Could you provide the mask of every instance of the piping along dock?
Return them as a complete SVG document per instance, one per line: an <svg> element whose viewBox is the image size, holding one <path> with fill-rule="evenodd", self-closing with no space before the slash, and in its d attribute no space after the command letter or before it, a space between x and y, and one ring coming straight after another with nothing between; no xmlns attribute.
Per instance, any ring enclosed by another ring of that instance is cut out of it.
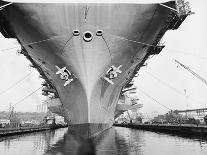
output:
<svg viewBox="0 0 207 155"><path fill-rule="evenodd" d="M0 128L0 137L5 136L17 135L22 134L28 133L37 132L48 130L51 130L61 128L67 127L67 125L47 125L43 126L29 127L24 127L8 128Z"/></svg>
<svg viewBox="0 0 207 155"><path fill-rule="evenodd" d="M134 129L138 129L150 131L157 132L161 132L173 134L185 135L194 136L207 136L207 125L200 125L186 124L180 124L176 125L168 124L114 124L114 126L123 127L131 128Z"/></svg>

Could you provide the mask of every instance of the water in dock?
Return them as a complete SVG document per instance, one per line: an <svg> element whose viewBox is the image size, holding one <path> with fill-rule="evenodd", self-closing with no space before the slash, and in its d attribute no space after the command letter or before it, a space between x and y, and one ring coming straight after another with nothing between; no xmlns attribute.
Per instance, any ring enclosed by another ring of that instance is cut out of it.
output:
<svg viewBox="0 0 207 155"><path fill-rule="evenodd" d="M73 136L69 133L67 128L64 128L51 131L46 131L16 136L4 137L0 137L0 154L3 155L58 155L77 154L84 151L91 151L95 150L97 155L119 154L124 155L130 154L145 155L167 155L165 154L172 155L207 155L207 138L186 138L164 134L157 133L146 131L132 129L119 127L114 127L109 130L98 136L91 141L84 141L77 137Z"/></svg>

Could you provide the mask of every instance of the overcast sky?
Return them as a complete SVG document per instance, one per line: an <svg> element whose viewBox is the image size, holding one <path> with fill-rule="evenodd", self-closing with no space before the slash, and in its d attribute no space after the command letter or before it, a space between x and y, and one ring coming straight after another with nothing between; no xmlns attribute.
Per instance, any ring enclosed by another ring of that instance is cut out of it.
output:
<svg viewBox="0 0 207 155"><path fill-rule="evenodd" d="M207 32L207 21L206 17L207 13L207 0L189 0L192 10L195 14L188 17L180 27L178 30L172 31L168 31L164 36L163 41L166 46L158 56L155 56L151 59L147 61L148 65L140 70L139 76L135 81L135 85L140 89L155 99L160 103L171 109L202 108L207 105L207 86L188 72L174 62L174 59L176 59L189 67L207 80L207 52L205 46L207 39L206 40ZM0 80L0 111L8 109L10 103L14 104L41 86L42 80L38 77L39 75L37 71L29 67L30 62L22 55L18 56L15 49L12 50L0 51L0 69L1 73ZM141 111L145 114L151 115L154 113L164 113L168 111L168 109L163 107L148 97L139 90L137 90L137 95L140 99L139 102L144 105ZM15 106L15 111L36 111L36 105L41 104L41 102L44 98L41 94L41 89L33 95ZM6 39L0 34L0 50L18 45L15 39ZM1 94L1 92L26 75L31 72L33 71L26 79L5 93ZM151 3L154 0L150 0Z"/></svg>
<svg viewBox="0 0 207 155"><path fill-rule="evenodd" d="M207 0L190 0L192 11L196 13L188 17L183 23L178 30L168 31L165 35L163 39L166 46L158 56L154 56L152 59L148 60L148 66L143 68L140 72L140 76L136 80L136 85L141 89L146 92L162 104L166 105L169 109L203 108L207 106L207 86L188 72L174 62L174 59L176 59L189 67L201 76L207 80L207 51L205 46L207 42L206 36L207 34L207 17L206 19L207 11ZM141 92L138 90L137 94L139 95L140 101L143 105L142 111L149 115L153 112L163 113L167 111L167 110L147 97ZM186 91L186 96L185 93L185 89ZM156 77L160 79L156 79Z"/></svg>

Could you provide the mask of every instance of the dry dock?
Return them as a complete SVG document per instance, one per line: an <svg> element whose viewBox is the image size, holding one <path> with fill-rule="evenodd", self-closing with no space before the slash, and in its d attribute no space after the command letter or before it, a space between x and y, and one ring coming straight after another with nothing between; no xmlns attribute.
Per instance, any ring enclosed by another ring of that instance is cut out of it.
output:
<svg viewBox="0 0 207 155"><path fill-rule="evenodd" d="M165 124L114 124L114 126L125 127L134 129L138 129L151 131L158 132L162 132L176 134L184 135L197 136L195 135L202 136L207 136L207 125L199 125L183 124L179 125Z"/></svg>
<svg viewBox="0 0 207 155"><path fill-rule="evenodd" d="M60 128L67 127L67 125L56 125L48 126L50 125L46 125L44 126L29 127L25 127L9 128L1 128L0 131L0 137L4 136L17 135L27 133L37 132L47 130L57 129Z"/></svg>

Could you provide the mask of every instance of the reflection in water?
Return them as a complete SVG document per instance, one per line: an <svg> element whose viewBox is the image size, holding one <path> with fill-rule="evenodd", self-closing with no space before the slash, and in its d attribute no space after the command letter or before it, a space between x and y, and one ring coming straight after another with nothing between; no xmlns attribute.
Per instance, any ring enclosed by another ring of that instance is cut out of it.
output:
<svg viewBox="0 0 207 155"><path fill-rule="evenodd" d="M79 137L75 135L70 134L67 128L50 131L46 131L39 133L26 134L19 136L13 136L5 138L0 138L0 154L5 155L66 155L70 154L79 155L92 154L103 155L113 154L128 155L126 154L151 155L155 154L164 155L174 155L174 154L178 155L185 154L192 155L196 154L201 155L207 155L207 139L184 138L165 134L159 134L151 132L118 127L115 127L109 130L90 140L86 140Z"/></svg>

